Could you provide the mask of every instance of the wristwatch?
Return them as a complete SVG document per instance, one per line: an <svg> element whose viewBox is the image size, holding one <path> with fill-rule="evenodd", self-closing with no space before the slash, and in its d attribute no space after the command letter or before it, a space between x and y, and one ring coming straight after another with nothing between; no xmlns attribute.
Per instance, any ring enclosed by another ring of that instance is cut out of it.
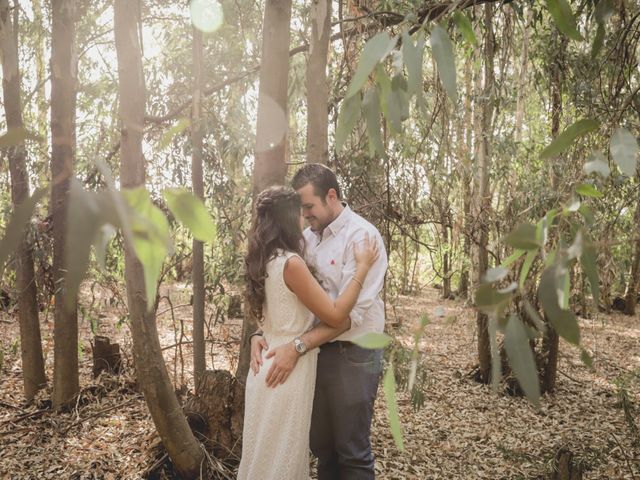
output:
<svg viewBox="0 0 640 480"><path fill-rule="evenodd" d="M299 354L304 355L307 351L308 350L306 344L302 341L301 337L295 337L293 341L295 349Z"/></svg>

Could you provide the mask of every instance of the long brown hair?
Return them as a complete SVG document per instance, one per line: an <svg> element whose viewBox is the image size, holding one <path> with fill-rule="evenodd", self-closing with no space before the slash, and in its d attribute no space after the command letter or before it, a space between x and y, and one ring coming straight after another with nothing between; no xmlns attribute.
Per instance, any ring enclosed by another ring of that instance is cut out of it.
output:
<svg viewBox="0 0 640 480"><path fill-rule="evenodd" d="M245 294L250 307L250 312L258 322L261 322L263 304L265 300L265 293L266 265L276 254L277 249L294 252L302 255L304 243L300 225L300 217L301 201L299 196L292 188L283 186L273 186L262 191L258 196L255 203L255 213L249 234L248 249L245 259L246 272L245 276L246 282Z"/></svg>

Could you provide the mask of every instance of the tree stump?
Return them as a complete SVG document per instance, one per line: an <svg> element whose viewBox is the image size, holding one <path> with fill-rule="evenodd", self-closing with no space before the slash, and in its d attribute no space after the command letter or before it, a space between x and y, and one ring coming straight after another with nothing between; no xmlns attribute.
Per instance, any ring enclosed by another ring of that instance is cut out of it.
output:
<svg viewBox="0 0 640 480"><path fill-rule="evenodd" d="M96 378L101 372L106 370L111 373L120 373L122 369L122 362L119 344L115 343L111 345L110 338L103 336L95 336L93 347L93 377Z"/></svg>
<svg viewBox="0 0 640 480"><path fill-rule="evenodd" d="M206 438L207 448L218 460L236 460L240 459L244 408L244 386L228 370L206 370L200 382L195 396L189 399L184 406L185 414L193 431Z"/></svg>
<svg viewBox="0 0 640 480"><path fill-rule="evenodd" d="M582 480L583 476L583 470L582 466L574 461L574 455L571 451L564 447L561 447L556 453L553 471L550 476L550 480Z"/></svg>

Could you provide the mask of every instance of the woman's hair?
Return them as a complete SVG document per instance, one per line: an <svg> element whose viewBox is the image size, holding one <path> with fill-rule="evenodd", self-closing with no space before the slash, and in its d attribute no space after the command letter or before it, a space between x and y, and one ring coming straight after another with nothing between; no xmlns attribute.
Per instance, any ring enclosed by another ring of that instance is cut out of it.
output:
<svg viewBox="0 0 640 480"><path fill-rule="evenodd" d="M266 265L276 254L277 249L294 252L302 255L304 247L304 242L300 226L300 219L301 201L299 195L292 188L281 186L274 186L266 189L259 194L255 202L255 213L249 234L248 249L245 259L246 272L245 276L246 282L245 294L250 308L250 312L259 323L262 318L262 309L265 298Z"/></svg>

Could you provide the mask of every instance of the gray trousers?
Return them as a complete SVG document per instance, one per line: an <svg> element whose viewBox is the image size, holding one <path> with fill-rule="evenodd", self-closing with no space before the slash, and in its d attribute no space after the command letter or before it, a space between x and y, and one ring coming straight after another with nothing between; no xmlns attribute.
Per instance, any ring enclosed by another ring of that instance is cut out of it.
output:
<svg viewBox="0 0 640 480"><path fill-rule="evenodd" d="M335 341L322 346L318 358L317 374L310 434L310 446L313 453L318 459L318 480L361 480L374 478L374 457L371 449L370 432L374 404L382 367L382 350L367 350L349 342Z"/></svg>

